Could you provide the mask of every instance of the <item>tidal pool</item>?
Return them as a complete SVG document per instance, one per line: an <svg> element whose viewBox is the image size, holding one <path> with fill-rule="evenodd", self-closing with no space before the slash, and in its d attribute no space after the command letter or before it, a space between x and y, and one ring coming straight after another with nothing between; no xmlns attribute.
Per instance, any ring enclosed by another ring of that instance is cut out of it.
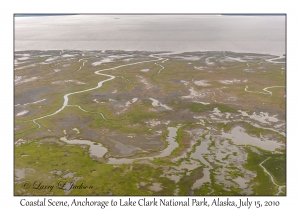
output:
<svg viewBox="0 0 300 210"><path fill-rule="evenodd" d="M192 189L196 189L201 187L204 183L209 182L211 182L210 175L210 171L209 171L212 167L209 162L208 162L204 159L203 154L207 154L211 152L208 149L209 146L211 142L207 139L202 141L200 145L196 147L196 149L194 153L192 153L190 157L196 159L200 160L200 162L207 166L207 168L203 168L203 176L202 178L195 181L192 187Z"/></svg>
<svg viewBox="0 0 300 210"><path fill-rule="evenodd" d="M256 137L250 136L249 134L245 133L245 131L242 127L239 126L235 127L231 130L231 133L228 133L222 132L222 137L231 139L235 145L250 145L259 147L265 150L273 151L277 148L281 148L279 147L284 146L282 143L275 141L265 139L261 139Z"/></svg>
<svg viewBox="0 0 300 210"><path fill-rule="evenodd" d="M101 143L94 144L94 142L87 140L79 140L75 139L73 140L69 140L65 137L62 137L59 139L69 144L73 144L88 145L90 146L89 150L90 154L90 156L95 156L99 158L102 158L107 151L108 151L107 148L103 147Z"/></svg>

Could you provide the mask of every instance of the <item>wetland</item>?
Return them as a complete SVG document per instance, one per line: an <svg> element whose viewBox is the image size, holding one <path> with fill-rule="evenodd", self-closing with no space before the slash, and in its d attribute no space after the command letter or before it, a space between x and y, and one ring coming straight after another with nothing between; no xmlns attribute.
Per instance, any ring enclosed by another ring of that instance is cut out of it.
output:
<svg viewBox="0 0 300 210"><path fill-rule="evenodd" d="M283 56L225 51L178 52L154 51L92 50L25 50L15 52L14 75L15 79L14 106L14 195L21 195L215 195L286 195L286 66ZM25 182L43 182L46 186L64 182L67 186L84 184L87 188L66 190L62 188L45 189L23 188Z"/></svg>

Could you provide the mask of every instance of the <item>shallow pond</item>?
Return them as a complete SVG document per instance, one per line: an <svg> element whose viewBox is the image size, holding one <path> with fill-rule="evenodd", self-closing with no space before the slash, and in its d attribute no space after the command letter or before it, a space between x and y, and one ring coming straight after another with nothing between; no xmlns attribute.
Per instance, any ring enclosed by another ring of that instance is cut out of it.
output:
<svg viewBox="0 0 300 210"><path fill-rule="evenodd" d="M210 175L210 171L209 171L212 167L209 162L208 162L204 159L203 154L207 154L211 152L208 149L209 146L211 142L209 142L211 141L207 139L202 141L200 145L196 147L196 149L194 153L192 153L190 157L196 159L201 160L199 161L208 167L209 168L203 168L203 176L202 178L195 181L192 187L192 189L196 189L201 187L205 182L211 182Z"/></svg>
<svg viewBox="0 0 300 210"><path fill-rule="evenodd" d="M238 126L231 130L231 133L226 133L222 132L222 137L231 139L235 145L250 145L259 147L265 150L273 151L277 148L279 148L284 145L282 143L270 140L266 140L266 139L263 140L259 138L248 135L250 134L245 133L245 131L242 127Z"/></svg>
<svg viewBox="0 0 300 210"><path fill-rule="evenodd" d="M89 150L90 154L90 156L95 156L99 158L103 157L104 155L108 150L104 147L100 143L94 144L94 142L87 140L79 140L75 139L73 140L69 140L65 137L61 137L60 139L68 144L73 144L88 145L90 146Z"/></svg>

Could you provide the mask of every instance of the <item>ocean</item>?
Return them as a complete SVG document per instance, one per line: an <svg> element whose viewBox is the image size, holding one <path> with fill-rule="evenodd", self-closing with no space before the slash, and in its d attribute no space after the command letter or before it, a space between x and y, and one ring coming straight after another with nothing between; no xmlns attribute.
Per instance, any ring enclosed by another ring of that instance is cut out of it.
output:
<svg viewBox="0 0 300 210"><path fill-rule="evenodd" d="M67 15L33 16L29 15L25 17L21 15L14 18L15 20L15 51L30 50L123 50L156 51L190 52L197 51L226 51L280 55L285 54L286 40L286 15L250 15L245 16L241 15Z"/></svg>

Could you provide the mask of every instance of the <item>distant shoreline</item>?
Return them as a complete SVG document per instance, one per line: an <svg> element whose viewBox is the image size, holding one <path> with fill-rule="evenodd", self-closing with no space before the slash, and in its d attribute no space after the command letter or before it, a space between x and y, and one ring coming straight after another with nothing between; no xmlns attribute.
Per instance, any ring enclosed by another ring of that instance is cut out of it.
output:
<svg viewBox="0 0 300 210"><path fill-rule="evenodd" d="M252 55L271 56L282 56L286 57L286 53L285 53L279 54L281 53L275 54L265 53L245 52L240 52L227 50L223 51L223 50L218 51L212 50L206 50L200 51L202 50L194 51L167 51L169 50L163 51L156 51L148 50L150 51L142 50L106 50L103 51L113 52L146 52L156 54L166 54L164 53L170 54L168 53L175 54L194 53L219 53L223 52L227 53L246 54ZM89 51L94 52L100 52L104 50L99 49L100 50L88 50L68 49L50 49L48 50L15 50L14 53L24 53L32 51L46 51L44 52L51 51L64 51L68 52L72 51L87 52Z"/></svg>
<svg viewBox="0 0 300 210"><path fill-rule="evenodd" d="M78 15L76 14L14 14L14 17L37 17L52 16L65 16Z"/></svg>

